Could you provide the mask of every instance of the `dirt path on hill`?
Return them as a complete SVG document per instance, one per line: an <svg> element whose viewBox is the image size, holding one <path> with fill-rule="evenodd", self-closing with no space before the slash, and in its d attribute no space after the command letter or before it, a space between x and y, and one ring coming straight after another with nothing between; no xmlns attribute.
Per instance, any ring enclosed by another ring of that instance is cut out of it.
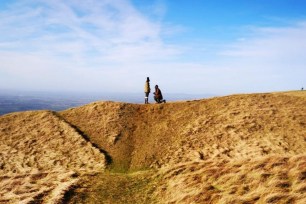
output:
<svg viewBox="0 0 306 204"><path fill-rule="evenodd" d="M149 171L143 171L135 173L114 173L106 172L84 177L82 179L79 183L80 188L77 188L68 195L67 194L65 202L73 204L94 204L99 203L108 204L119 203L134 204L153 203L157 202L152 195L157 186L156 180L153 176L155 172Z"/></svg>

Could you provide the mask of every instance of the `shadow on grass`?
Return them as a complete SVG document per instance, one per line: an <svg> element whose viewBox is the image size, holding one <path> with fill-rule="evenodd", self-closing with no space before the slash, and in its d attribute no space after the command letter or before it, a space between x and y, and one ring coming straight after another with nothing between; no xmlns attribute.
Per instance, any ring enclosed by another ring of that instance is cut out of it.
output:
<svg viewBox="0 0 306 204"><path fill-rule="evenodd" d="M101 153L105 155L105 159L106 159L107 166L111 165L113 162L112 158L107 151L106 151L102 149L96 144L94 143L90 140L88 135L82 131L76 126L70 123L64 119L61 115L56 112L53 111L54 116L55 115L59 118L64 121L68 124L74 129L78 132L77 133L81 135L86 141L91 143L92 145L93 146L98 149Z"/></svg>

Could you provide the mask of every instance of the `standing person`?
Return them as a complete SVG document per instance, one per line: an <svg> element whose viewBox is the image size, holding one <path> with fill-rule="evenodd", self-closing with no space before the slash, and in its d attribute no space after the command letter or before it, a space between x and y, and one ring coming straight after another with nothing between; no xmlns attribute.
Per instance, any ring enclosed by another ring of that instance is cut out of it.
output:
<svg viewBox="0 0 306 204"><path fill-rule="evenodd" d="M157 84L155 87L154 98L157 103L162 103L162 102L166 103L166 100L163 100L162 92L161 91L158 86Z"/></svg>
<svg viewBox="0 0 306 204"><path fill-rule="evenodd" d="M147 79L145 83L145 89L144 87L145 97L145 104L146 104L150 103L148 101L149 94L151 90L150 87L150 80L148 76Z"/></svg>

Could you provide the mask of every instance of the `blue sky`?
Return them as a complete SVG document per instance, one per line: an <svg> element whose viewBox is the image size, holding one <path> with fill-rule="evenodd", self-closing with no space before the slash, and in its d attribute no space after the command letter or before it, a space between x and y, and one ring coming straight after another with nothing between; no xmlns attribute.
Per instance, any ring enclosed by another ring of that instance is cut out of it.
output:
<svg viewBox="0 0 306 204"><path fill-rule="evenodd" d="M158 83L164 93L216 94L221 95L240 93L267 92L299 89L306 84L306 0L190 0L39 0L7 1L1 0L0 8L0 89L34 90L41 91L108 92L142 92L146 77L150 76L152 86Z"/></svg>

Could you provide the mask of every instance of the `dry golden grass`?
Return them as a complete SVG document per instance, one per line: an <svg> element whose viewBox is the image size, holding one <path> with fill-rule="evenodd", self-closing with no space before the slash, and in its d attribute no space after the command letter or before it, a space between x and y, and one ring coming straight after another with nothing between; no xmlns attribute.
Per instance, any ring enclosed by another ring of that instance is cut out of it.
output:
<svg viewBox="0 0 306 204"><path fill-rule="evenodd" d="M0 203L60 203L62 200L66 191L67 191L72 187L77 184L78 180L75 176L75 172L62 171L64 172L46 172L22 174L6 174L1 176L0 189Z"/></svg>
<svg viewBox="0 0 306 204"><path fill-rule="evenodd" d="M11 202L20 201L27 203L30 199L50 203L62 202L64 192L73 186L77 188L71 191L65 202L72 203L245 203L306 203L306 91L255 94L244 94L191 101L146 105L111 102L97 102L56 113L49 111L17 113L0 117L1 142L0 146L4 153L0 154L0 172L3 176L0 185L0 192L5 198ZM17 179L18 175L33 181L33 186ZM15 191L5 186L10 182L20 190ZM109 173L102 173L106 162ZM59 182L50 184L49 177ZM91 172L101 172L90 176L85 174ZM37 183L33 177L37 174L46 176L38 176ZM74 176L74 172L86 172ZM99 148L100 152L92 146Z"/></svg>
<svg viewBox="0 0 306 204"><path fill-rule="evenodd" d="M79 133L63 120L58 117L55 113L48 111L36 111L34 112L27 112L10 114L0 117L0 139L1 137L0 147L1 151L0 156L0 203L24 203L45 201L48 203L55 203L62 198L65 192L76 183L78 175L74 172L86 173L87 172L102 171L105 167L105 157L100 151L92 146L91 143L86 141Z"/></svg>
<svg viewBox="0 0 306 204"><path fill-rule="evenodd" d="M61 112L62 117L90 137L91 141L111 155L114 164L122 165L126 169L134 169L172 165L178 162L189 161L196 159L219 158L227 159L234 158L246 158L276 154L292 155L305 153L306 145L305 141L306 127L306 95L304 91L302 95L286 93L237 95L202 100L162 104L139 105L108 102L98 102Z"/></svg>
<svg viewBox="0 0 306 204"><path fill-rule="evenodd" d="M302 155L290 156L266 156L258 158L243 159L237 160L222 160L211 159L203 161L183 163L176 166L161 169L159 174L161 181L156 192L156 197L160 198L160 203L302 203L305 199L306 195L305 183L306 185L306 165L306 154Z"/></svg>
<svg viewBox="0 0 306 204"><path fill-rule="evenodd" d="M297 175L303 178L305 167L301 166L305 161L306 145L306 92L284 92L275 93L235 95L201 100L162 104L142 105L107 102L99 102L61 112L62 117L90 136L90 140L109 153L115 164L125 164L117 168L124 171L146 168L153 168L158 170L156 176L151 178L151 186L158 186L154 191L155 198L161 203L302 203L305 196L303 180L299 180ZM144 193L143 197L151 197Z"/></svg>

